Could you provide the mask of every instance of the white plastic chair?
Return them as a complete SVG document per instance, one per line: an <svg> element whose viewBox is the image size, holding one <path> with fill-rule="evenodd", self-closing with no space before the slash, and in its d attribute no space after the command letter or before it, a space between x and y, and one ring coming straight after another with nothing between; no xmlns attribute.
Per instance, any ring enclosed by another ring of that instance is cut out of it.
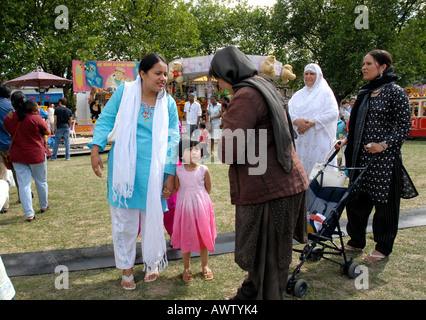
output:
<svg viewBox="0 0 426 320"><path fill-rule="evenodd" d="M75 128L76 120L73 120L72 123L72 125L70 129L70 137L76 139L76 135Z"/></svg>

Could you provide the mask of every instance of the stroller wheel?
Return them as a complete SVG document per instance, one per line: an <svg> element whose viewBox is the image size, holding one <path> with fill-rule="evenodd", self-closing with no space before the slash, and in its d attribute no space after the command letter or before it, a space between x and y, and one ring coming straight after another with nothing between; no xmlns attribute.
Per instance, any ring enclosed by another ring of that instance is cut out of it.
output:
<svg viewBox="0 0 426 320"><path fill-rule="evenodd" d="M341 272L343 275L347 275L351 278L354 279L359 276L361 272L360 271L359 264L354 262L353 263L352 260L345 264L342 264L341 267Z"/></svg>
<svg viewBox="0 0 426 320"><path fill-rule="evenodd" d="M308 286L306 281L302 279L300 279L296 281L293 292L294 296L295 296L299 298L303 297L306 293L308 289Z"/></svg>
<svg viewBox="0 0 426 320"><path fill-rule="evenodd" d="M361 273L360 270L359 266L361 266L357 263L353 263L349 266L348 271L348 276L353 279L357 278L360 274Z"/></svg>

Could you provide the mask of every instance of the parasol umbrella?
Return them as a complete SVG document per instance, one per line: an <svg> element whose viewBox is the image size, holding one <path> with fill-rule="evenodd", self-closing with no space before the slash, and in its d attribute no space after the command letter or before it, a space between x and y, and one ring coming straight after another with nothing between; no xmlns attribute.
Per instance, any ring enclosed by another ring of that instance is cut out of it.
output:
<svg viewBox="0 0 426 320"><path fill-rule="evenodd" d="M10 80L4 83L15 87L30 86L38 87L40 95L40 104L42 101L41 91L40 89L41 87L50 86L59 86L67 84L72 82L72 81L55 75L44 72L40 70L36 70L20 77Z"/></svg>

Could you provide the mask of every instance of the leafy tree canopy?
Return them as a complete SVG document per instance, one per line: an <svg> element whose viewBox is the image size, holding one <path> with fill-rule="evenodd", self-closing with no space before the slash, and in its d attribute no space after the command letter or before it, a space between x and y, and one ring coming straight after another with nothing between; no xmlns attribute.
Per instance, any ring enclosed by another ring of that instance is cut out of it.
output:
<svg viewBox="0 0 426 320"><path fill-rule="evenodd" d="M139 60L145 53L158 52L170 61L176 58L213 54L219 49L232 44L238 46L245 54L275 55L279 61L292 64L298 78L290 84L295 90L303 86L303 67L310 62L318 62L322 68L325 76L339 99L355 94L362 83L361 69L362 59L370 50L378 48L388 50L393 55L396 72L401 76L399 84L404 85L425 83L426 58L425 53L426 36L424 32L426 23L424 2L419 0L366 0L362 2L369 11L355 11L361 1L355 0L280 0L272 7L249 6L246 0L83 0L27 0L21 1L3 0L0 12L0 81L14 78L39 68L54 74L71 79L71 60ZM63 12L56 11L60 5L66 5L68 20L61 19ZM367 28L357 28L356 23L364 13L364 19L360 22L368 24ZM57 28L58 21L68 28Z"/></svg>

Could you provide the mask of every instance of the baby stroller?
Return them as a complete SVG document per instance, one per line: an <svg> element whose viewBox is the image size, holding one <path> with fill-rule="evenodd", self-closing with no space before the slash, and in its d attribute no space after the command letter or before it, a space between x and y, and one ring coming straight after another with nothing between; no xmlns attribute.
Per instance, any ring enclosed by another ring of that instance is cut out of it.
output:
<svg viewBox="0 0 426 320"><path fill-rule="evenodd" d="M307 213L309 220L310 227L308 231L308 242L302 250L296 249L292 251L301 253L299 265L295 268L294 272L288 276L286 292L300 298L304 296L308 290L308 286L306 281L302 279L296 280L296 276L299 272L306 260L317 261L323 258L339 265L341 273L348 276L353 279L360 275L360 271L359 264L352 261L352 257L349 261L345 251L342 232L339 221L347 199L351 192L374 159L374 155L365 167L361 168L355 168L339 167L339 170L361 170L360 174L352 184L348 187L326 187L322 186L324 171L333 159L338 154L339 150L336 150L326 161L323 167L310 182L308 190L306 191L307 205ZM339 262L331 257L343 256L343 262ZM340 244L340 246L334 241L333 236L338 236Z"/></svg>

